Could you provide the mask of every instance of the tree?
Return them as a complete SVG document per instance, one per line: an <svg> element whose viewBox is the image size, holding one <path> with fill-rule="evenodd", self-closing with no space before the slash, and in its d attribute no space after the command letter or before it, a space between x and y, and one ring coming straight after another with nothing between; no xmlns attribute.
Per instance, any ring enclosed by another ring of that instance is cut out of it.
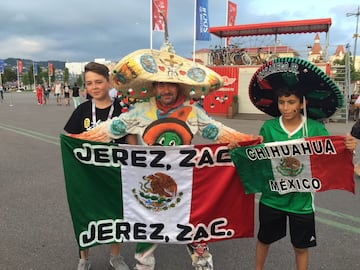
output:
<svg viewBox="0 0 360 270"><path fill-rule="evenodd" d="M33 65L31 65L28 72L27 73L28 81L29 82L25 83L24 78L23 76L23 81L25 85L27 85L31 84L33 87L35 83L34 80L34 78Z"/></svg>
<svg viewBox="0 0 360 270"><path fill-rule="evenodd" d="M13 82L17 80L17 76L16 72L12 70L9 68L5 67L3 77L2 75L2 79L4 83L7 82Z"/></svg>
<svg viewBox="0 0 360 270"><path fill-rule="evenodd" d="M81 89L83 86L83 80L81 75L79 75L77 79L77 84Z"/></svg>
<svg viewBox="0 0 360 270"><path fill-rule="evenodd" d="M32 84L33 82L33 78L32 78L29 76L30 72L26 72L28 73L23 73L20 81L22 82L24 86L27 86Z"/></svg>
<svg viewBox="0 0 360 270"><path fill-rule="evenodd" d="M355 69L353 61L351 59L350 64L350 81L352 82L356 82L354 81L360 80L360 71L355 71ZM333 61L333 65L345 65L346 54L342 59L338 59Z"/></svg>
<svg viewBox="0 0 360 270"><path fill-rule="evenodd" d="M69 70L70 69L66 68L64 70L64 82L68 82L69 84Z"/></svg>

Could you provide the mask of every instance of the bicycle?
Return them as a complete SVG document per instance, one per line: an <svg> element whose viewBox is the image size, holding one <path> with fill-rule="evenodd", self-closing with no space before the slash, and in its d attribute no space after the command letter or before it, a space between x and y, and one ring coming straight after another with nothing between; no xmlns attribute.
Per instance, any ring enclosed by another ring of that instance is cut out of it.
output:
<svg viewBox="0 0 360 270"><path fill-rule="evenodd" d="M277 58L278 58L278 56L277 54L273 54L272 51L267 52L269 53L264 53L262 52L262 48L258 48L258 51L256 56L251 56L253 63L260 65L273 60Z"/></svg>
<svg viewBox="0 0 360 270"><path fill-rule="evenodd" d="M240 51L236 51L231 53L230 57L231 63L235 64L236 65L250 65L252 64L252 60L250 56L248 54L245 49L240 49Z"/></svg>
<svg viewBox="0 0 360 270"><path fill-rule="evenodd" d="M227 47L219 47L215 46L215 50L211 50L210 55L211 63L214 65L251 65L252 63L251 57L248 55L245 49L240 49L238 46L234 45L230 45Z"/></svg>

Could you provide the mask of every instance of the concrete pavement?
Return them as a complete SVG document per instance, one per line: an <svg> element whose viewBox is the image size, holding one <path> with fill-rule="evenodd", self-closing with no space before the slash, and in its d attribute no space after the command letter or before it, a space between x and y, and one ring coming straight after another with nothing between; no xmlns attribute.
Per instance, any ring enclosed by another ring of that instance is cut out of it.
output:
<svg viewBox="0 0 360 270"><path fill-rule="evenodd" d="M22 269L45 270L53 269L60 270L76 269L77 261L77 248L72 227L65 191L59 142L59 135L74 107L56 106L54 97L50 96L50 105L38 106L34 92L20 93L5 93L5 100L0 106L0 270ZM331 191L320 193L316 195L318 247L310 249L310 269L360 270L359 245L360 241L360 217L359 178L355 178L356 184L356 195L343 191ZM214 257L215 270L223 270L254 269L256 238L225 241L209 244ZM190 261L184 246L178 245L160 245L156 253L157 270L169 269L174 270L192 269ZM294 269L293 253L289 239L285 238L272 246L265 269ZM249 133L257 133L264 120L264 116L254 115L238 115L233 119L216 117L226 124L238 130ZM92 269L108 269L109 246L100 246L91 249ZM330 123L326 125L331 134L344 134L350 130L353 123ZM133 255L135 250L135 244L126 242L123 246L123 255L130 266L134 265ZM204 142L198 138L194 142ZM359 159L358 154L355 159Z"/></svg>

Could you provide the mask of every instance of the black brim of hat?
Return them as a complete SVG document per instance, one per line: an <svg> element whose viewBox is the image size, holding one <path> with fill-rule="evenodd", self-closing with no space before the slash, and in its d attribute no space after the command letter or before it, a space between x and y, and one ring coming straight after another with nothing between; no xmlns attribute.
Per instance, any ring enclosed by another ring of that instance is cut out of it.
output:
<svg viewBox="0 0 360 270"><path fill-rule="evenodd" d="M249 90L249 96L251 101L257 108L265 113L275 117L281 115L278 109L277 98L275 94L275 89L281 85L298 84L302 90L307 102L307 116L314 119L322 119L327 118L334 114L336 110L342 106L343 100L343 96L337 85L318 67L307 61L296 58L279 58L265 64L257 70L250 81ZM292 81L285 76L289 74L295 74L296 82Z"/></svg>

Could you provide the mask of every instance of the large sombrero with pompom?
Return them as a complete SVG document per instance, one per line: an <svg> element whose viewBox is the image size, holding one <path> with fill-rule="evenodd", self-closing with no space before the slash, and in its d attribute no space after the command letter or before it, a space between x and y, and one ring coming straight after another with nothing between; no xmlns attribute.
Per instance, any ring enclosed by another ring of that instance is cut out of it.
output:
<svg viewBox="0 0 360 270"><path fill-rule="evenodd" d="M133 52L121 59L114 67L111 72L110 78L113 85L123 95L135 98L147 98L153 96L152 87L153 82L163 82L178 83L187 98L201 98L218 89L223 85L222 77L214 71L202 65L185 58L179 56L172 52L165 50L142 49Z"/></svg>
<svg viewBox="0 0 360 270"><path fill-rule="evenodd" d="M258 69L253 76L250 82L249 89L249 97L253 104L260 110L274 117L281 115L278 109L277 98L274 90L278 87L282 85L292 86L297 85L301 88L306 99L307 116L313 119L324 119L329 117L334 114L336 110L342 106L343 100L343 95L333 80L321 69L308 61L296 58L278 58L265 64Z"/></svg>

